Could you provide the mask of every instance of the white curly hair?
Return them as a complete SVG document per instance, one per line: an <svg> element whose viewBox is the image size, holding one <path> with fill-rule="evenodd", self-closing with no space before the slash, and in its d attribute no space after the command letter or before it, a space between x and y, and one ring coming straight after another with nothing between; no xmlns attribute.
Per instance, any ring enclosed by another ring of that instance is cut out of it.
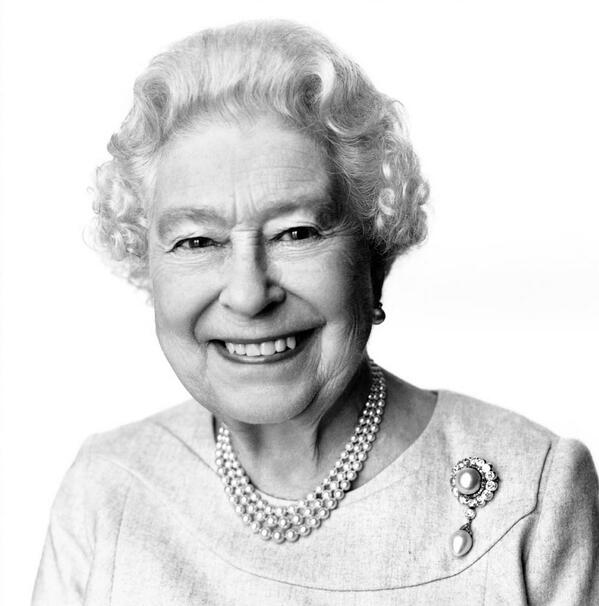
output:
<svg viewBox="0 0 599 606"><path fill-rule="evenodd" d="M167 51L154 58L135 83L133 106L117 133L113 135L108 146L112 159L97 168L94 207L95 214L94 229L96 243L115 263L130 282L149 291L147 234L152 206L155 166L166 143L177 134L190 129L199 119L233 121L265 114L273 114L316 139L328 155L342 206L360 224L372 254L375 273L384 278L396 257L424 239L426 232L426 216L422 208L428 197L428 187L421 175L419 163L408 138L400 104L376 90L358 65L338 50L324 37L307 27L280 21L260 21L201 31L175 44Z"/></svg>

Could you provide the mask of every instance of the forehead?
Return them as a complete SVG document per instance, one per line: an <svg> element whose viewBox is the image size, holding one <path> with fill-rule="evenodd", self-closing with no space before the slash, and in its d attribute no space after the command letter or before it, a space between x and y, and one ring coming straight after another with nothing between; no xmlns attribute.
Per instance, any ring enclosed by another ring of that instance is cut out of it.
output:
<svg viewBox="0 0 599 606"><path fill-rule="evenodd" d="M154 210L153 215L159 218L162 213L180 209L204 209L228 222L250 221L290 205L309 206L328 200L330 179L327 168L328 164L325 154L312 138L269 119L262 119L250 125L211 124L202 126L177 138L166 146L157 167Z"/></svg>

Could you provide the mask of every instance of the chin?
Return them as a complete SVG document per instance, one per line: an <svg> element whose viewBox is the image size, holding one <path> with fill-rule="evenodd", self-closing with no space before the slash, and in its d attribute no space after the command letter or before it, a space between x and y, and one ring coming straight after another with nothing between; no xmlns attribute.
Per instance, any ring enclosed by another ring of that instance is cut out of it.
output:
<svg viewBox="0 0 599 606"><path fill-rule="evenodd" d="M275 386L268 386L262 385L259 389L245 388L241 394L238 389L232 392L226 390L215 390L213 405L210 407L215 415L221 416L226 420L254 425L276 424L285 422L298 416L305 412L312 402L314 397L313 390L286 388L282 389Z"/></svg>

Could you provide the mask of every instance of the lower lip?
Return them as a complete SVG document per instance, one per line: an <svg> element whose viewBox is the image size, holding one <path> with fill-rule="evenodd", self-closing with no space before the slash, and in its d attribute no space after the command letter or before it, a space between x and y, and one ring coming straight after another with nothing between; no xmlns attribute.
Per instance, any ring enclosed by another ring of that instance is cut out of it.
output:
<svg viewBox="0 0 599 606"><path fill-rule="evenodd" d="M228 360L240 364L272 364L287 360L301 352L306 346L309 340L313 337L315 330L311 330L304 333L294 349L286 349L285 351L266 356L243 356L230 353L222 342L213 342L212 344L219 353L222 356Z"/></svg>

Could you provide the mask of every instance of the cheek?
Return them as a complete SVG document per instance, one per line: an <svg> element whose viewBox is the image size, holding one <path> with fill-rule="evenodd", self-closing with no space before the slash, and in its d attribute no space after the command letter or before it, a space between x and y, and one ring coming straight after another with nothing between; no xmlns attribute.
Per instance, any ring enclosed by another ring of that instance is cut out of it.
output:
<svg viewBox="0 0 599 606"><path fill-rule="evenodd" d="M337 327L341 330L352 330L360 333L369 332L372 302L372 288L368 261L364 254L348 241L343 241L340 245L310 261L303 259L297 275L295 288L311 303L327 322L331 328Z"/></svg>
<svg viewBox="0 0 599 606"><path fill-rule="evenodd" d="M161 340L166 340L171 337L186 335L192 336L193 327L198 317L209 304L212 280L211 272L200 271L196 268L186 267L174 267L173 264L162 263L151 267L151 276L153 291L155 316L158 335Z"/></svg>

